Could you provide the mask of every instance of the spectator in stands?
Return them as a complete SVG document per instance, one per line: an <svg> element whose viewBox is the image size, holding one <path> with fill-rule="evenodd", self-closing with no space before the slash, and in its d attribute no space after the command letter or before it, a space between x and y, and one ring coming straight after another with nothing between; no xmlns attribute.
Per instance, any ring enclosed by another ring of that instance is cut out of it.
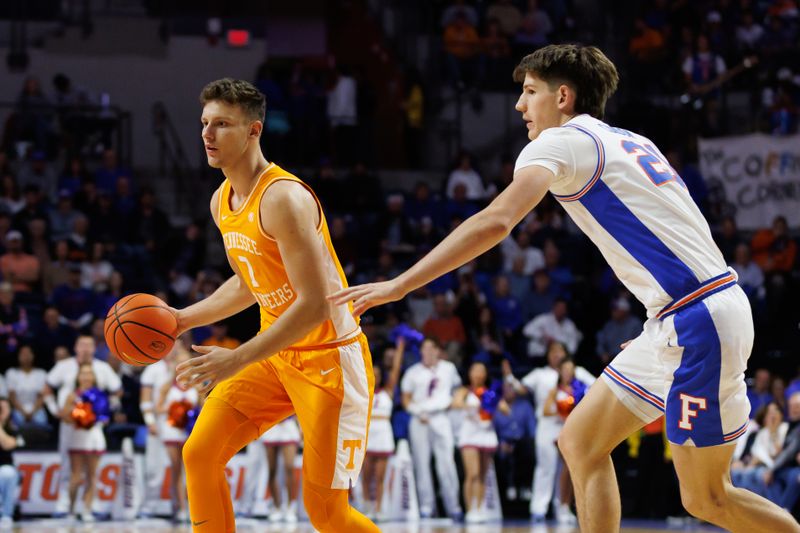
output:
<svg viewBox="0 0 800 533"><path fill-rule="evenodd" d="M21 340L27 335L29 324L26 310L15 302L15 295L11 284L7 282L0 282L0 353L4 352L8 356L13 355L17 350ZM10 362L4 357L0 364L0 368L3 372L9 366Z"/></svg>
<svg viewBox="0 0 800 533"><path fill-rule="evenodd" d="M502 336L503 344L507 346L512 346L514 338L523 322L521 307L520 301L511 295L509 279L502 275L495 278L494 287L492 292L488 299L488 302L496 321L498 327Z"/></svg>
<svg viewBox="0 0 800 533"><path fill-rule="evenodd" d="M90 334L95 342L95 348L94 359L102 361L107 361L116 359L110 357L111 353L110 349L105 340L105 318L97 318L93 320L90 329Z"/></svg>
<svg viewBox="0 0 800 533"><path fill-rule="evenodd" d="M459 184L463 184L466 188L466 198L475 201L486 199L486 190L482 178L475 168L473 164L472 156L467 152L463 152L459 155L457 166L451 171L447 181L446 194L448 198L454 198L454 193L455 189Z"/></svg>
<svg viewBox="0 0 800 533"><path fill-rule="evenodd" d="M58 178L57 187L59 192L65 190L69 192L71 197L74 197L81 189L84 182L91 179L85 167L83 159L78 156L71 156L68 160L62 175Z"/></svg>
<svg viewBox="0 0 800 533"><path fill-rule="evenodd" d="M475 26L471 24L463 12L457 12L454 16L452 21L445 26L443 40L445 64L449 80L456 88L463 89L469 81L478 86L482 78L478 70L477 60L480 49L481 42ZM470 77L470 73L475 74Z"/></svg>
<svg viewBox="0 0 800 533"><path fill-rule="evenodd" d="M490 21L497 20L498 28L505 36L514 36L522 23L522 14L516 5L509 0L494 0L487 9L486 14L486 19Z"/></svg>
<svg viewBox="0 0 800 533"><path fill-rule="evenodd" d="M800 446L800 393L795 393L789 398L788 431L783 442L782 448L772 464L763 474L763 480L767 488L767 494L770 500L791 512L800 497Z"/></svg>
<svg viewBox="0 0 800 533"><path fill-rule="evenodd" d="M747 11L743 12L741 21L736 30L736 39L739 50L744 53L751 53L757 50L757 46L764 34L764 29L760 24L755 21L752 11Z"/></svg>
<svg viewBox="0 0 800 533"><path fill-rule="evenodd" d="M114 269L112 264L105 259L105 247L103 243L99 242L92 243L91 254L89 261L81 263L81 287L101 293L107 289Z"/></svg>
<svg viewBox="0 0 800 533"><path fill-rule="evenodd" d="M511 57L511 49L508 36L501 29L500 23L496 20L490 18L487 23L485 32L481 38L482 60L486 63L481 68L487 81L491 88L503 87L508 85L507 74L509 70L509 61Z"/></svg>
<svg viewBox="0 0 800 533"><path fill-rule="evenodd" d="M34 336L33 341L35 349L40 366L45 369L51 368L55 360L55 352L58 347L73 346L76 336L73 329L63 323L61 315L57 308L53 307L49 307L44 310L42 323L34 330Z"/></svg>
<svg viewBox="0 0 800 533"><path fill-rule="evenodd" d="M476 201L469 200L467 186L463 183L459 183L455 185L452 194L452 198L449 198L445 201L444 208L445 217L450 223L451 228L478 212L479 208Z"/></svg>
<svg viewBox="0 0 800 533"><path fill-rule="evenodd" d="M797 245L788 233L788 226L785 216L776 216L770 229L762 229L756 232L752 239L751 244L753 259L766 274L777 273L789 273L794 265L797 253Z"/></svg>
<svg viewBox="0 0 800 533"><path fill-rule="evenodd" d="M561 253L558 247L553 240L549 239L545 241L543 248L545 267L548 273L555 292L561 297L568 298L570 295L571 288L574 281L574 276L569 268L561 264Z"/></svg>
<svg viewBox="0 0 800 533"><path fill-rule="evenodd" d="M42 279L43 294L50 295L55 288L67 282L69 277L69 270L70 264L69 253L70 251L68 241L64 240L55 243L53 247L53 258L46 267Z"/></svg>
<svg viewBox="0 0 800 533"><path fill-rule="evenodd" d="M48 427L48 419L44 407L43 391L46 383L46 373L43 369L34 367L35 357L34 351L30 345L21 345L18 351L18 366L8 369L5 374L6 381L8 385L9 400L13 409L11 417L15 425L19 428L32 424L44 427Z"/></svg>
<svg viewBox="0 0 800 533"><path fill-rule="evenodd" d="M530 488L532 482L531 475L533 467L533 458L531 452L533 448L533 439L536 433L536 421L533 408L529 400L523 395L518 395L512 384L506 383L503 388L503 398L510 407L510 413L505 413L498 410L493 414L493 421L499 442L498 451L496 457L498 480L501 492L505 489L504 493L507 500L514 501L521 494L525 500L529 498Z"/></svg>
<svg viewBox="0 0 800 533"><path fill-rule="evenodd" d="M523 312L525 320L529 320L535 317L550 311L559 295L556 287L552 284L549 273L546 269L540 269L535 271L532 277L533 281L532 290L529 296L523 301Z"/></svg>
<svg viewBox="0 0 800 533"><path fill-rule="evenodd" d="M759 266L751 259L749 246L745 243L741 243L736 248L734 262L730 265L738 274L738 283L742 288L752 302L763 299L765 291L764 286L764 275Z"/></svg>
<svg viewBox="0 0 800 533"><path fill-rule="evenodd" d="M17 494L20 477L14 464L12 451L25 442L17 435L11 423L11 410L9 402L6 398L0 398L0 506L0 528L10 528L13 524L13 515L17 500Z"/></svg>
<svg viewBox="0 0 800 533"><path fill-rule="evenodd" d="M77 332L83 330L92 322L94 307L94 294L91 290L81 287L81 265L77 263L70 263L67 283L61 285L55 288L51 298L51 304L57 308L62 317L62 321Z"/></svg>
<svg viewBox="0 0 800 533"><path fill-rule="evenodd" d="M708 84L715 81L726 72L725 60L718 54L711 49L708 35L700 33L697 37L695 43L695 52L684 60L682 68L689 91L694 94L712 99L717 99L720 92L716 89L709 89Z"/></svg>
<svg viewBox="0 0 800 533"><path fill-rule="evenodd" d="M204 340L201 344L205 346L217 346L233 350L239 346L242 343L237 339L228 335L228 325L224 322L217 322L211 325L211 336Z"/></svg>
<svg viewBox="0 0 800 533"><path fill-rule="evenodd" d="M55 242L69 237L73 230L75 221L80 214L73 206L71 193L68 189L59 190L56 208L49 212L50 232L52 241Z"/></svg>
<svg viewBox="0 0 800 533"><path fill-rule="evenodd" d="M74 220L72 231L69 235L68 239L69 251L69 257L71 261L77 262L81 262L89 259L90 246L89 225L89 219L81 213Z"/></svg>
<svg viewBox="0 0 800 533"><path fill-rule="evenodd" d="M649 26L645 20L641 18L637 18L634 22L634 31L629 43L629 54L641 65L651 64L660 60L665 52L665 43L664 36L657 30Z"/></svg>
<svg viewBox="0 0 800 533"><path fill-rule="evenodd" d="M722 219L720 226L720 231L714 234L715 241L722 253L726 263L731 264L735 259L735 251L737 246L743 242L738 230L735 218L732 216L727 216Z"/></svg>
<svg viewBox="0 0 800 533"><path fill-rule="evenodd" d="M18 293L30 293L37 287L41 279L41 269L39 261L35 256L25 253L23 247L23 236L18 230L11 230L6 234L5 239L7 251L4 255L0 256L0 269L4 279L12 285L14 291Z"/></svg>
<svg viewBox="0 0 800 533"><path fill-rule="evenodd" d="M788 423L784 421L783 411L778 404L771 402L766 407L763 426L757 433L751 452L755 467L755 475L752 486L747 488L758 494L766 496L767 491L766 480L771 479L770 472L774 472L775 462L784 447L784 442L788 432Z"/></svg>
<svg viewBox="0 0 800 533"><path fill-rule="evenodd" d="M505 274L508 278L510 289L510 293L520 304L520 311L522 319L526 321L530 318L527 314L528 307L526 306L526 302L532 291L532 276L524 274L525 257L521 256L516 256L510 271ZM548 309L552 306L547 306Z"/></svg>
<svg viewBox="0 0 800 533"><path fill-rule="evenodd" d="M453 313L454 307L450 297L444 294L438 294L433 298L434 312L433 316L426 321L422 327L422 331L425 336L436 339L449 355L451 361L454 359L459 360L464 348L467 339L463 324L460 318Z"/></svg>
<svg viewBox="0 0 800 533"><path fill-rule="evenodd" d="M2 174L2 189L0 192L0 208L8 214L12 216L19 212L24 207L25 202L21 197L18 183L14 175L10 171Z"/></svg>
<svg viewBox="0 0 800 533"><path fill-rule="evenodd" d="M529 339L527 352L529 357L542 357L546 354L547 346L554 341L564 345L568 354L574 354L583 336L574 323L568 316L568 305L565 299L560 298L555 300L552 311L538 316L524 326L522 333Z"/></svg>
<svg viewBox="0 0 800 533"><path fill-rule="evenodd" d="M517 56L523 55L533 50L549 44L549 37L553 29L553 24L547 12L540 8L538 0L528 0L528 8L523 17L521 25L514 37L515 48Z"/></svg>
<svg viewBox="0 0 800 533"><path fill-rule="evenodd" d="M327 106L327 116L331 130L332 137L331 142L334 160L337 164L345 166L352 165L355 159L356 147L356 129L358 124L357 91L357 84L349 69L341 67L335 70L333 84L328 93Z"/></svg>
<svg viewBox="0 0 800 533"><path fill-rule="evenodd" d="M784 415L787 411L786 396L786 383L783 377L779 375L775 375L772 379L771 384L770 391L772 398L772 402L778 405Z"/></svg>
<svg viewBox="0 0 800 533"><path fill-rule="evenodd" d="M642 320L630 315L630 303L627 298L619 297L612 302L610 319L597 334L597 354L604 366L608 364L621 350L620 345L639 336L642 331Z"/></svg>
<svg viewBox="0 0 800 533"><path fill-rule="evenodd" d="M107 148L103 153L102 166L96 170L94 177L97 190L112 194L117 190L117 182L119 178L123 176L127 177L131 176L131 171L120 165L118 155L115 149L111 148Z"/></svg>
<svg viewBox="0 0 800 533"><path fill-rule="evenodd" d="M52 200L56 196L57 175L54 169L47 161L46 154L41 150L36 150L31 153L29 160L24 162L21 166L18 172L17 177L18 182L23 189L31 185L36 185L42 192L46 201Z"/></svg>
<svg viewBox="0 0 800 533"><path fill-rule="evenodd" d="M34 218L47 218L47 209L46 202L42 195L39 185L35 184L30 184L23 187L23 196L25 203L24 207L14 215L13 222L13 227L20 230L26 228L29 221Z"/></svg>
<svg viewBox="0 0 800 533"><path fill-rule="evenodd" d="M382 214L378 223L381 242L381 250L396 254L404 254L412 253L416 247L412 244L413 238L413 232L412 228L404 214L404 199L403 194L389 194L386 201L386 209Z"/></svg>
<svg viewBox="0 0 800 533"><path fill-rule="evenodd" d="M452 0L450 4L443 11L441 19L441 26L444 28L451 24L460 16L464 17L468 24L477 28L479 21L478 11L472 6L466 3L465 0Z"/></svg>
<svg viewBox="0 0 800 533"><path fill-rule="evenodd" d="M544 255L542 251L531 244L530 234L523 229L517 232L515 237L509 236L501 243L504 257L504 270L508 272L513 270L513 265L518 258L522 258L521 274L528 276L545 266Z"/></svg>
<svg viewBox="0 0 800 533"><path fill-rule="evenodd" d="M50 253L51 253L52 245L48 235L48 227L47 220L43 218L35 218L28 221L27 229L29 244L28 248L31 254L38 259L42 272L42 280L44 281L49 266L52 261Z"/></svg>

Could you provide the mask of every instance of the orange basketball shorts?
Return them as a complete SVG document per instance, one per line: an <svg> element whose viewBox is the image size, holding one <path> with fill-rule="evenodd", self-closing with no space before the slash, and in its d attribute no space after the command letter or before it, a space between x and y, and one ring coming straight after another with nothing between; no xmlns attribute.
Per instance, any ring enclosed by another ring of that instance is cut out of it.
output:
<svg viewBox="0 0 800 533"><path fill-rule="evenodd" d="M356 483L365 455L374 389L374 378L371 357L366 337L360 333L357 337L335 344L282 351L265 360L250 365L231 378L218 384L210 395L227 403L249 418L263 432L292 414L297 416L304 437L303 474L305 479L317 485L334 489L348 489Z"/></svg>

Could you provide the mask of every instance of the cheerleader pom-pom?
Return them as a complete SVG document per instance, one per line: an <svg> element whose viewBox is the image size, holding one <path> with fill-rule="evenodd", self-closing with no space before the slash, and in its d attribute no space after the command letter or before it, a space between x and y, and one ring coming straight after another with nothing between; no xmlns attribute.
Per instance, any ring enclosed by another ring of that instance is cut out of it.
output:
<svg viewBox="0 0 800 533"><path fill-rule="evenodd" d="M105 392L97 388L93 387L82 393L81 396L82 401L90 404L97 421L101 423L106 423L110 421L110 408L108 396Z"/></svg>
<svg viewBox="0 0 800 533"><path fill-rule="evenodd" d="M186 436L190 435L196 422L199 415L200 410L196 407L191 407L187 412L187 422L185 428Z"/></svg>
<svg viewBox="0 0 800 533"><path fill-rule="evenodd" d="M398 338L405 338L406 342L410 348L419 347L424 339L424 335L420 332L412 328L404 323L402 323L392 329L389 335L390 342L396 343Z"/></svg>
<svg viewBox="0 0 800 533"><path fill-rule="evenodd" d="M88 429L92 427L97 420L97 418L93 410L91 403L81 400L76 403L71 412L70 416L77 428L82 429Z"/></svg>
<svg viewBox="0 0 800 533"><path fill-rule="evenodd" d="M189 411L194 407L191 403L185 400L176 401L171 404L168 409L167 423L171 426L180 429L186 428L189 420Z"/></svg>

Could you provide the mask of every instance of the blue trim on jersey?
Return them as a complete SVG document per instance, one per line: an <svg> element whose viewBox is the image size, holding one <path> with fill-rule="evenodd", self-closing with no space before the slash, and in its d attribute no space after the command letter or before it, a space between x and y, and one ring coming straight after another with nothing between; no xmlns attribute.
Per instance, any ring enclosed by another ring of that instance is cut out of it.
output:
<svg viewBox="0 0 800 533"><path fill-rule="evenodd" d="M677 334L678 344L683 347L680 365L673 374L673 381L667 397L666 419L667 435L669 441L680 445L691 439L696 446L711 446L725 443L721 418L719 396L719 388L721 377L721 346L718 332L707 306L702 303L683 308L674 315L674 328ZM705 399L707 408L700 410L695 403L690 406L698 414L689 419L693 429L682 429L679 425L683 412L681 394Z"/></svg>
<svg viewBox="0 0 800 533"><path fill-rule="evenodd" d="M588 192L594 184L598 181L604 170L605 164L605 152L603 144L599 137L598 137L590 131L584 128L574 124L567 124L562 127L567 127L578 130L587 135L592 139L595 145L597 156L597 163L591 177L585 185L576 193L568 195L559 195L552 193L559 201L566 202L571 202L579 199Z"/></svg>
<svg viewBox="0 0 800 533"><path fill-rule="evenodd" d="M581 199L581 203L604 229L638 262L652 275L662 288L672 299L689 293L698 287L699 281L691 269L672 252L653 232L642 223L602 180L598 180L594 187Z"/></svg>

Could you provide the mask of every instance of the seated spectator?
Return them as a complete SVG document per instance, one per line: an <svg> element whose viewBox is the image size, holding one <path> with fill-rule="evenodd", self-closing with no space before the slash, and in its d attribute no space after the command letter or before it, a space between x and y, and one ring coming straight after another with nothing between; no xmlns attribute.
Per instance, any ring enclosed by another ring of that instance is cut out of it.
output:
<svg viewBox="0 0 800 533"><path fill-rule="evenodd" d="M772 402L776 404L780 407L782 413L786 414L787 410L786 397L786 383L782 376L778 375L774 375L772 380L770 390L772 398Z"/></svg>
<svg viewBox="0 0 800 533"><path fill-rule="evenodd" d="M514 37L515 50L517 50L516 55L525 55L531 51L549 44L549 36L553 30L553 24L547 12L539 8L539 2L536 0L528 0L528 9L524 15L519 29Z"/></svg>
<svg viewBox="0 0 800 533"><path fill-rule="evenodd" d="M172 228L167 215L158 207L155 193L151 187L143 187L140 194L136 222L137 226L134 236L134 241L143 244L150 253L155 255L156 259L166 251L164 247Z"/></svg>
<svg viewBox="0 0 800 533"><path fill-rule="evenodd" d="M469 81L480 82L480 75L477 71L476 63L480 49L481 42L475 26L471 24L463 13L457 12L453 19L445 28L443 38L443 43L445 54L445 63L450 81L457 87L461 88ZM472 78L468 80L469 73L476 73Z"/></svg>
<svg viewBox="0 0 800 533"><path fill-rule="evenodd" d="M495 279L494 288L488 299L488 304L491 309L505 345L510 346L513 338L522 324L523 320L520 302L511 295L509 281L507 277L501 275Z"/></svg>
<svg viewBox="0 0 800 533"><path fill-rule="evenodd" d="M89 219L81 213L74 220L72 231L69 235L67 240L69 247L69 259L74 262L81 262L89 259L89 248L90 244L89 231Z"/></svg>
<svg viewBox="0 0 800 533"><path fill-rule="evenodd" d="M24 445L24 441L17 434L10 422L11 409L7 399L3 398L0 401L0 528L10 528L13 523L13 515L17 500L17 495L20 477L14 464L12 451L20 445Z"/></svg>
<svg viewBox="0 0 800 533"><path fill-rule="evenodd" d="M665 44L663 35L658 30L651 28L642 18L637 18L634 23L634 31L629 43L629 52L632 57L640 63L652 63L661 59L665 51Z"/></svg>
<svg viewBox="0 0 800 533"><path fill-rule="evenodd" d="M551 310L556 300L559 296L557 289L552 283L548 272L544 269L540 269L533 273L533 284L531 293L525 300L521 300L523 303L523 314L526 321L547 312Z"/></svg>
<svg viewBox="0 0 800 533"><path fill-rule="evenodd" d="M457 226L461 221L465 220L479 211L478 205L473 201L468 199L467 194L467 186L462 183L458 183L454 188L453 193L453 197L446 200L444 207L444 213L447 220L450 221L453 230L455 221Z"/></svg>
<svg viewBox="0 0 800 533"><path fill-rule="evenodd" d="M0 282L0 353L12 354L16 352L22 338L26 336L28 332L28 319L26 310L15 302L15 295L11 285L7 282ZM9 364L4 360L0 362L0 369L5 370Z"/></svg>
<svg viewBox="0 0 800 533"><path fill-rule="evenodd" d="M743 487L763 496L767 496L766 480L769 479L769 473L775 466L775 461L784 447L784 442L788 432L788 423L784 421L783 411L775 402L766 405L763 426L757 434L751 450L752 459L754 467L750 481L750 486Z"/></svg>
<svg viewBox="0 0 800 533"><path fill-rule="evenodd" d="M48 268L52 260L50 254L52 245L48 235L48 229L47 220L43 218L34 218L29 221L27 227L29 242L28 248L33 256L35 256L39 261L40 266L42 270L42 279L44 280Z"/></svg>
<svg viewBox="0 0 800 533"><path fill-rule="evenodd" d="M781 507L790 511L794 508L800 496L800 439L800 393L795 393L789 398L788 431L782 445L782 449L774 460L772 466L767 468L763 475L763 480L766 485L768 498Z"/></svg>
<svg viewBox="0 0 800 533"><path fill-rule="evenodd" d="M513 264L519 256L523 259L522 263L521 274L529 276L545 266L544 255L542 251L531 244L530 235L525 229L517 232L516 237L508 236L501 244L504 257L504 269L507 273L513 270Z"/></svg>
<svg viewBox="0 0 800 533"><path fill-rule="evenodd" d="M486 19L490 21L496 21L499 30L506 36L514 36L522 22L522 14L518 7L513 4L511 0L496 0L487 8L486 15Z"/></svg>
<svg viewBox="0 0 800 533"><path fill-rule="evenodd" d="M731 264L735 259L735 252L736 248L743 240L739 233L735 218L731 216L727 216L722 219L720 227L720 231L714 233L714 239L717 245L720 249L727 264Z"/></svg>
<svg viewBox="0 0 800 533"><path fill-rule="evenodd" d="M474 167L471 155L465 152L459 154L458 164L450 173L447 181L446 192L447 197L451 199L455 199L455 190L458 185L464 185L466 189L466 198L473 201L484 200L487 196L485 187L480 175Z"/></svg>
<svg viewBox="0 0 800 533"><path fill-rule="evenodd" d="M57 348L73 346L76 336L75 330L64 324L60 313L56 307L47 307L44 312L42 322L34 331L33 343L38 362L41 367L47 369L51 368L56 359L55 355ZM69 350L66 355L69 356Z"/></svg>
<svg viewBox="0 0 800 533"><path fill-rule="evenodd" d="M61 315L61 321L78 332L87 327L93 319L94 303L94 294L91 290L81 287L81 265L77 263L70 263L69 272L67 283L56 287L51 298L51 304L56 307Z"/></svg>
<svg viewBox="0 0 800 533"><path fill-rule="evenodd" d="M36 150L31 153L29 160L24 162L21 166L17 174L17 180L20 186L23 190L27 187L34 185L40 189L44 197L45 203L55 198L57 182L57 173L47 161L46 154L40 150Z"/></svg>
<svg viewBox="0 0 800 533"><path fill-rule="evenodd" d="M762 299L765 293L764 284L764 276L759 266L751 259L749 246L745 243L741 243L736 248L734 261L730 266L735 270L738 275L738 283L750 300Z"/></svg>
<svg viewBox="0 0 800 533"><path fill-rule="evenodd" d="M532 277L524 273L525 258L519 254L515 259L512 265L511 271L505 274L508 279L510 288L510 293L520 304L520 311L523 320L528 320L527 307L525 303L532 291ZM549 309L552 306L549 306L545 309Z"/></svg>
<svg viewBox="0 0 800 533"><path fill-rule="evenodd" d="M424 182L418 182L415 186L414 191L410 198L405 203L405 215L413 227L420 224L423 218L430 218L438 228L444 224L444 217L442 216L441 203L432 193L429 185Z"/></svg>
<svg viewBox="0 0 800 533"><path fill-rule="evenodd" d="M201 343L204 346L217 346L233 350L234 349L241 345L241 343L238 339L228 336L228 325L224 322L216 322L210 326L211 335Z"/></svg>
<svg viewBox="0 0 800 533"><path fill-rule="evenodd" d="M466 0L453 0L443 11L441 19L441 26L444 28L454 22L457 17L462 16L466 19L471 26L477 27L479 20L478 13L474 7L466 3Z"/></svg>
<svg viewBox="0 0 800 533"><path fill-rule="evenodd" d="M117 182L120 177L125 176L131 176L131 172L120 165L117 152L112 148L107 148L103 154L102 166L96 170L94 177L97 190L112 194L117 190Z"/></svg>
<svg viewBox="0 0 800 533"><path fill-rule="evenodd" d="M41 277L41 269L39 261L35 256L25 253L23 249L23 236L18 230L12 230L7 233L5 238L7 251L4 255L0 256L0 270L5 280L11 283L14 291L18 293L29 293L38 287Z"/></svg>
<svg viewBox="0 0 800 533"><path fill-rule="evenodd" d="M19 212L25 206L25 201L21 196L17 180L14 175L9 172L2 174L2 181L0 184L0 208L8 214L12 216Z"/></svg>
<svg viewBox="0 0 800 533"><path fill-rule="evenodd" d="M774 400L770 391L771 379L770 371L765 368L759 368L755 371L752 383L747 390L747 396L751 406L750 418L753 418L755 414L761 407L770 403Z"/></svg>
<svg viewBox="0 0 800 533"><path fill-rule="evenodd" d="M507 35L502 32L499 22L489 18L485 32L481 39L482 60L485 62L485 66L480 69L483 71L488 84L491 84L491 88L500 87L508 85L507 73L509 69L509 61L511 57L511 49Z"/></svg>
<svg viewBox="0 0 800 533"><path fill-rule="evenodd" d="M82 188L83 183L91 179L85 167L83 159L78 156L73 156L69 158L62 174L59 178L57 184L58 191L62 191L66 190L70 193L70 197L75 197Z"/></svg>
<svg viewBox="0 0 800 533"><path fill-rule="evenodd" d="M105 318L97 318L91 323L90 334L94 340L95 346L94 358L98 360L109 362L110 360L113 362L116 357L110 357L111 353L110 349L105 339L105 333L104 329L105 325Z"/></svg>
<svg viewBox="0 0 800 533"><path fill-rule="evenodd" d="M797 245L789 234L789 229L784 216L777 216L772 223L772 228L757 231L750 244L753 254L753 259L767 275L774 272L781 273L787 273L792 270L797 254Z"/></svg>
<svg viewBox="0 0 800 533"><path fill-rule="evenodd" d="M50 231L52 242L68 238L72 232L74 227L75 221L81 214L73 207L71 194L68 189L59 190L56 208L49 212Z"/></svg>
<svg viewBox="0 0 800 533"><path fill-rule="evenodd" d="M454 308L453 304L445 294L438 294L433 298L434 314L423 324L422 331L425 336L437 339L439 343L443 346L446 352L451 355L450 361L453 361L453 356L459 356L463 352L463 348L466 341L466 333L462 322L460 318L454 315Z"/></svg>
<svg viewBox="0 0 800 533"><path fill-rule="evenodd" d="M736 29L736 40L739 50L744 53L749 53L757 50L758 44L764 34L764 28L754 20L753 12L749 11L744 11L741 22Z"/></svg>
<svg viewBox="0 0 800 533"><path fill-rule="evenodd" d="M111 276L114 271L113 265L105 259L105 248L103 243L97 242L92 244L91 260L81 263L81 287L99 292L104 292L108 287Z"/></svg>
<svg viewBox="0 0 800 533"><path fill-rule="evenodd" d="M574 277L571 270L561 264L561 252L553 240L549 239L544 242L543 251L545 266L555 291L561 297L568 298L574 281Z"/></svg>
<svg viewBox="0 0 800 533"><path fill-rule="evenodd" d="M404 198L402 194L390 194L387 198L386 205L386 209L382 214L381 218L378 223L380 229L381 241L381 246L383 250L393 253L411 253L414 251L413 240L413 231L408 221L403 213L404 207Z"/></svg>
<svg viewBox="0 0 800 533"><path fill-rule="evenodd" d="M547 347L552 341L556 341L564 345L569 354L574 354L583 336L574 323L568 316L568 309L567 302L560 298L555 301L551 312L539 315L524 326L522 332L529 340L528 345L528 357L543 357L546 353Z"/></svg>
<svg viewBox="0 0 800 533"><path fill-rule="evenodd" d="M11 418L17 427L33 424L41 426L48 426L48 420L44 405L43 391L46 381L46 372L40 368L34 367L35 355L31 345L22 345L18 352L18 366L10 368L5 373L8 389L8 396L12 409Z"/></svg>
<svg viewBox="0 0 800 533"><path fill-rule="evenodd" d="M610 319L597 334L597 354L603 365L607 365L621 350L620 345L637 337L642 333L642 320L630 315L630 303L626 298L620 297L612 302Z"/></svg>
<svg viewBox="0 0 800 533"><path fill-rule="evenodd" d="M69 253L70 251L68 241L64 240L55 243L53 250L53 260L45 267L42 279L42 287L45 294L51 294L56 287L67 282L69 275L69 268L70 264Z"/></svg>

